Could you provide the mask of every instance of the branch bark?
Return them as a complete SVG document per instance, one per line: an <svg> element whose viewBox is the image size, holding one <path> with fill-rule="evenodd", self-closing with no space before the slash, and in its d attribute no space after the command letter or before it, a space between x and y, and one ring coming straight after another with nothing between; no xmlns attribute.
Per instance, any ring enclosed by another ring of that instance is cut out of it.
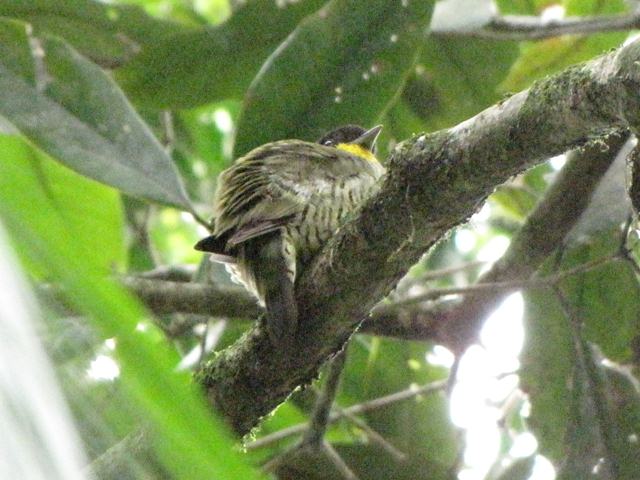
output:
<svg viewBox="0 0 640 480"><path fill-rule="evenodd" d="M196 377L205 389L210 402L224 414L239 433L246 433L300 385L308 384L317 374L319 367L344 344L373 306L390 291L411 266L437 241L451 229L473 214L495 187L512 176L550 157L582 145L589 139L619 128L637 130L640 123L640 42L634 42L609 54L536 83L533 87L510 98L451 129L414 137L400 144L392 153L380 192L366 203L357 217L344 226L303 274L297 287L297 299L302 320L299 334L294 346L287 351L274 349L260 323L252 328L235 344L208 361Z"/></svg>
<svg viewBox="0 0 640 480"><path fill-rule="evenodd" d="M182 312L180 313L202 314L214 317L228 317L255 318L261 311L255 299L244 288L223 287L205 284L157 280L130 276L121 279L122 284L133 291L154 313L160 314Z"/></svg>

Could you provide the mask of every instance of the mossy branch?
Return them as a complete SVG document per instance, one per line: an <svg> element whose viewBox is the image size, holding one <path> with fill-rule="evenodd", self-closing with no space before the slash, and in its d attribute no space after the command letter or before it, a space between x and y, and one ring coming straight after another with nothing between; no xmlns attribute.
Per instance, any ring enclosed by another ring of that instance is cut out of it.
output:
<svg viewBox="0 0 640 480"><path fill-rule="evenodd" d="M411 266L435 243L454 227L469 218L496 187L512 176L550 157L582 145L589 139L620 129L638 130L640 123L640 42L635 42L599 58L538 82L530 89L515 95L456 127L428 135L418 135L400 144L393 152L388 163L388 173L378 194L366 203L357 217L343 227L302 276L296 291L302 322L296 343L288 351L272 347L261 323L252 328L235 344L207 361L196 377L206 390L209 400L230 422L240 434L246 433L299 386L310 382L317 374L319 367L341 348L373 306L390 291Z"/></svg>

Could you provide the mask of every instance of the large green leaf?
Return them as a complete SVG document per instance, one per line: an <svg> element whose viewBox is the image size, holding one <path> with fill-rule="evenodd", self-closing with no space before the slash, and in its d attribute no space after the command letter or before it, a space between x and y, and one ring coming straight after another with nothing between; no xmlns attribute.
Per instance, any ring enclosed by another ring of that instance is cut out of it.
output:
<svg viewBox="0 0 640 480"><path fill-rule="evenodd" d="M172 161L115 84L107 75L60 40L48 37L38 38L30 36L28 27L18 22L0 21L0 91L5 92L0 98L0 115L12 124L35 145L59 161L78 172L119 189L128 194L176 206L188 210L192 209Z"/></svg>
<svg viewBox="0 0 640 480"><path fill-rule="evenodd" d="M515 42L430 36L426 40L418 63L408 79L401 96L388 112L384 120L385 127L381 144L383 154L386 139L391 140L393 144L421 131L432 131L452 126L472 116L501 99L497 89L508 73L512 63L519 53Z"/></svg>
<svg viewBox="0 0 640 480"><path fill-rule="evenodd" d="M123 267L125 263L124 230L123 210L120 195L112 189L79 175L55 162L16 137L7 137L0 135L0 141L3 146L3 161L13 161L15 168L33 171L41 189L49 195L62 218L72 226L77 241L93 254L95 263L105 275ZM24 210L26 215L31 207L25 198Z"/></svg>
<svg viewBox="0 0 640 480"><path fill-rule="evenodd" d="M60 480L81 478L78 473L86 462L85 456L72 418L61 393L54 369L42 346L38 333L42 330L41 316L35 304L35 299L19 269L2 223L0 221L0 328L3 333L0 337L0 364L2 368L2 381L0 385L0 422L3 426L3 448L10 455L2 455L2 478L22 478Z"/></svg>
<svg viewBox="0 0 640 480"><path fill-rule="evenodd" d="M116 76L129 96L138 103L158 107L189 107L233 97L240 98L265 59L294 28L302 18L318 9L327 0L303 0L282 5L272 0L257 0L241 3L228 21L218 26L196 27L153 18L137 6L109 4L90 0L8 0L0 4L0 16L18 19L30 23L37 34L48 33L62 37L84 55L102 66L117 69Z"/></svg>
<svg viewBox="0 0 640 480"><path fill-rule="evenodd" d="M584 365L578 365L570 324L556 298L547 291L527 291L525 295L526 304L525 317L527 340L523 354L521 372L524 390L529 394L532 404L531 426L539 439L541 452L556 460L564 458L567 450L566 433L570 420L582 425L577 415L575 402L581 403L583 394L570 388L574 374L584 376ZM597 345L609 359L625 362L632 358L631 342L640 332L640 288L632 268L626 263L620 261L608 263L598 268L569 278L561 284L583 324L583 338ZM569 269L616 252L619 241L613 231L604 231L591 241L575 247L565 253L561 269Z"/></svg>
<svg viewBox="0 0 640 480"><path fill-rule="evenodd" d="M161 107L188 107L230 98L240 98L266 58L287 36L304 17L319 8L326 0L305 0L280 6L272 0L254 0L239 7L228 21L221 25L163 37L154 44L146 46L137 56L116 72L117 79L131 98L144 104Z"/></svg>
<svg viewBox="0 0 640 480"><path fill-rule="evenodd" d="M433 5L430 1L406 2L335 0L305 20L269 58L247 92L238 127L234 153L240 155L261 144L283 138L315 139L325 131L341 124L352 123L370 125L379 120L401 89L420 52Z"/></svg>
<svg viewBox="0 0 640 480"><path fill-rule="evenodd" d="M627 262L616 261L566 280L564 286L573 298L585 323L585 332L588 339L596 343L610 359L623 362L629 361L632 357L631 339L640 334L640 288L633 269ZM615 253L616 244L611 245L611 249L607 250L600 242L578 246L567 256L567 268L587 262L610 253Z"/></svg>
<svg viewBox="0 0 640 480"><path fill-rule="evenodd" d="M571 480L577 478L596 478L606 480L635 480L640 469L640 450L636 441L631 440L640 434L640 425L638 421L640 397L637 379L633 379L627 372L609 367L597 348L582 339L574 337L576 346L576 362L571 382L572 408L566 438L566 453L558 479L563 480Z"/></svg>
<svg viewBox="0 0 640 480"><path fill-rule="evenodd" d="M532 411L529 423L538 440L540 452L552 459L557 460L563 458L565 433L570 412L571 398L568 387L575 358L568 321L564 317L559 305L548 291L529 291L524 293L525 307L525 330L526 340L521 359L520 375L524 392L528 394L532 405Z"/></svg>
<svg viewBox="0 0 640 480"><path fill-rule="evenodd" d="M570 419L578 436L587 434L583 430L590 422L570 411L585 403L584 396L579 390L570 391L568 386L573 376L585 377L584 365L576 365L576 358L568 322L555 297L546 292L529 292L525 296L527 301L526 316L528 339L523 356L523 383L531 398L533 409L531 424L539 439L542 452L557 460L565 457L567 449L565 434ZM615 261L564 280L562 286L584 324L584 337L598 346L610 360L629 362L633 355L631 343L640 333L640 288L633 269L627 262ZM562 269L568 269L617 253L621 242L619 227L628 215L629 209L624 190L624 170L626 153L622 151L593 194L591 203L567 238L568 247L563 256Z"/></svg>
<svg viewBox="0 0 640 480"><path fill-rule="evenodd" d="M86 316L104 338L115 337L117 344L115 352L121 366L122 380L131 399L131 408L137 411L142 426L150 421L153 428L149 431L160 460L174 473L175 478L206 479L258 478L255 472L243 462L238 453L233 451L232 442L221 421L209 414L202 398L190 382L189 375L176 373L177 356L166 345L155 341L155 336L137 331L135 326L147 316L137 302L112 280L104 275L97 256L84 245L76 224L66 221L56 205L58 194L45 190L37 169L20 159L24 153L23 147L12 138L0 137L0 149L3 153L3 160L0 164L0 219L8 231L14 244L26 255L49 272L52 279L63 286L71 304Z"/></svg>
<svg viewBox="0 0 640 480"><path fill-rule="evenodd" d="M417 115L424 119L427 129L434 130L449 127L466 119L491 105L500 99L498 88L505 77L518 53L516 42L510 42L476 39L472 40L452 37L428 37L421 55L419 66L411 77L403 93L402 97Z"/></svg>

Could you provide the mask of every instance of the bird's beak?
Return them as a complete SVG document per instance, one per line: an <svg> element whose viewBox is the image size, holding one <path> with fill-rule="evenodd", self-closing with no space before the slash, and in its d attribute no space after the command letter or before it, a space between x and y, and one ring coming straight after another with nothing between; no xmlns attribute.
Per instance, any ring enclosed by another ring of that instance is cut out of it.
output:
<svg viewBox="0 0 640 480"><path fill-rule="evenodd" d="M350 143L363 147L370 151L373 151L376 141L382 129L382 125L378 125L363 133L362 135Z"/></svg>

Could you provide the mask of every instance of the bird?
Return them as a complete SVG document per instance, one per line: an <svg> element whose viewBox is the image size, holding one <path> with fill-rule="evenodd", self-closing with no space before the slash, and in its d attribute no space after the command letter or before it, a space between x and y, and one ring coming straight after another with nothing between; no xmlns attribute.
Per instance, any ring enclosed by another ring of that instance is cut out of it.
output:
<svg viewBox="0 0 640 480"><path fill-rule="evenodd" d="M210 253L213 261L225 263L233 279L246 287L266 310L266 329L273 346L289 345L296 336L298 328L298 310L295 298L295 281L314 256L339 228L378 188L379 180L386 171L375 155L375 143L383 126L379 125L367 130L357 125L345 125L330 131L316 142L297 140L282 140L264 144L238 159L219 175L214 201L212 234L199 241L194 249Z"/></svg>

